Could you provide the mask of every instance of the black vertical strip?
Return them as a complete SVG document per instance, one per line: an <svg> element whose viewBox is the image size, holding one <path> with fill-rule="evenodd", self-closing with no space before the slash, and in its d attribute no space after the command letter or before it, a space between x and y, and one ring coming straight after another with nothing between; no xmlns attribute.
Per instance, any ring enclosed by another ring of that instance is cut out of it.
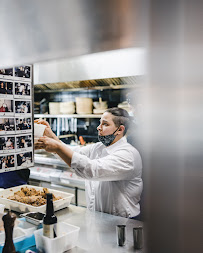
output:
<svg viewBox="0 0 203 253"><path fill-rule="evenodd" d="M75 187L75 205L78 206L78 187Z"/></svg>
<svg viewBox="0 0 203 253"><path fill-rule="evenodd" d="M34 162L34 82L33 84L34 77L33 79L34 73L34 67L35 66L31 65L31 76L32 74L31 79L31 100L32 106L31 104L32 112L31 118L32 120L32 137L33 143L32 148L33 146L32 150L32 154L33 164Z"/></svg>

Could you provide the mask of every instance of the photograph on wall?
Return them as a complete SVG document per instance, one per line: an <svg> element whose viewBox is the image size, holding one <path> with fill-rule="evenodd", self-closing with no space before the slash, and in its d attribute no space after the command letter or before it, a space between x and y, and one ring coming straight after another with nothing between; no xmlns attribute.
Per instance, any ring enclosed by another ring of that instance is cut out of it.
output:
<svg viewBox="0 0 203 253"><path fill-rule="evenodd" d="M15 136L0 136L0 153L8 153L15 152Z"/></svg>
<svg viewBox="0 0 203 253"><path fill-rule="evenodd" d="M32 135L30 134L28 135L22 135L16 136L16 150L19 151L24 151L32 149Z"/></svg>
<svg viewBox="0 0 203 253"><path fill-rule="evenodd" d="M17 98L31 98L31 85L30 83L16 82L15 83L15 90L14 97Z"/></svg>
<svg viewBox="0 0 203 253"><path fill-rule="evenodd" d="M0 115L5 116L14 116L14 113L13 100L6 99L0 98Z"/></svg>
<svg viewBox="0 0 203 253"><path fill-rule="evenodd" d="M15 168L15 154L8 154L10 155L6 155L0 156L0 172L8 171L10 170L14 170Z"/></svg>
<svg viewBox="0 0 203 253"><path fill-rule="evenodd" d="M19 67L15 67L15 77L20 78L27 79L31 79L31 66L17 66Z"/></svg>
<svg viewBox="0 0 203 253"><path fill-rule="evenodd" d="M31 151L29 152L22 152L18 154L16 154L17 160L17 169L26 168L33 165L33 152Z"/></svg>
<svg viewBox="0 0 203 253"><path fill-rule="evenodd" d="M0 69L0 77L5 78L12 78L13 76L13 68L8 68L6 69Z"/></svg>
<svg viewBox="0 0 203 253"><path fill-rule="evenodd" d="M9 82L4 80L0 80L0 98L13 98L13 82Z"/></svg>
<svg viewBox="0 0 203 253"><path fill-rule="evenodd" d="M0 135L15 134L15 123L14 118L0 118Z"/></svg>
<svg viewBox="0 0 203 253"><path fill-rule="evenodd" d="M32 130L32 122L31 117L26 117L22 118L23 117L19 118L16 118L16 133L21 134L19 133L24 133L31 132Z"/></svg>
<svg viewBox="0 0 203 253"><path fill-rule="evenodd" d="M27 116L31 116L31 101L21 101L15 100L15 114L22 114L22 115L26 114Z"/></svg>

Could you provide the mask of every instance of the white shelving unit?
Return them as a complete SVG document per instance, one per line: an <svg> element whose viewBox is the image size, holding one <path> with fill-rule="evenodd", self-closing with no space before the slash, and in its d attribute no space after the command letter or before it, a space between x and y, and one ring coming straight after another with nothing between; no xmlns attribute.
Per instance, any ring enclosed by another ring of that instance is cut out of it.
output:
<svg viewBox="0 0 203 253"><path fill-rule="evenodd" d="M60 125L61 119L76 119L76 123L75 123L77 126L77 119L81 118L86 119L89 121L89 119L94 118L101 118L102 114L86 114L82 115L78 114L60 114L56 115L44 114L35 114L34 117L35 119L39 118L43 119L47 119L51 120L52 119L56 119L57 121L56 135L60 138L61 137L69 137L74 135L75 136L77 134L72 134L64 136L61 136L60 133ZM77 131L72 131L75 132ZM88 124L89 126L89 123Z"/></svg>
<svg viewBox="0 0 203 253"><path fill-rule="evenodd" d="M81 114L83 115L77 114L60 114L56 115L44 114L35 114L34 117L37 118L101 118L102 114Z"/></svg>

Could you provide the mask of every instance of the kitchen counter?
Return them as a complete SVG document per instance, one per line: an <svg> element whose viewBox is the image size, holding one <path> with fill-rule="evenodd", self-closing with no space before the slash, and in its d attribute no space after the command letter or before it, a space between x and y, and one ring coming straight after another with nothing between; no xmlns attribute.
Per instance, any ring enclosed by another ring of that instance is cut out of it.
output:
<svg viewBox="0 0 203 253"><path fill-rule="evenodd" d="M59 211L55 213L58 218L58 221L65 221L70 224L80 227L79 237L78 239L77 246L68 252L73 253L93 252L96 253L108 253L131 252L144 253L144 250L135 250L133 247L133 228L144 224L139 221L134 220L120 217L98 212L91 212L84 208L71 205L67 208ZM126 239L126 245L122 247L117 245L116 230L116 225L126 225L126 230L127 234Z"/></svg>

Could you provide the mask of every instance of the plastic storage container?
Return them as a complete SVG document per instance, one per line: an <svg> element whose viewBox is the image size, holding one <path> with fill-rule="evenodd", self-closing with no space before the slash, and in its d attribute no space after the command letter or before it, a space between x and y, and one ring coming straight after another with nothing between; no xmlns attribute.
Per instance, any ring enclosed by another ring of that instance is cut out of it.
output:
<svg viewBox="0 0 203 253"><path fill-rule="evenodd" d="M13 231L13 238L14 242L19 241L17 240L21 240L21 239L26 237L26 234L22 229L18 228L14 228ZM3 233L0 233L0 244L4 244L5 240L5 232L1 232Z"/></svg>
<svg viewBox="0 0 203 253"><path fill-rule="evenodd" d="M30 185L23 185L15 187L6 189L0 192L0 202L5 205L5 208L16 211L21 213L34 212L38 212L45 213L46 209L46 204L38 207L33 206L15 201L13 200L7 199L8 197L13 195L14 193L15 192L21 190L22 187L34 188L41 191L43 190L43 187L39 187ZM74 197L74 194L72 194L64 192L51 189L48 189L50 193L53 193L56 197L60 196L63 198L53 202L54 204L54 211L56 211L64 208L69 206L70 203L72 198Z"/></svg>
<svg viewBox="0 0 203 253"><path fill-rule="evenodd" d="M0 232L4 231L3 222L2 218L5 213L4 212L5 205L1 204L0 205Z"/></svg>
<svg viewBox="0 0 203 253"><path fill-rule="evenodd" d="M23 219L19 219L20 222L19 223L17 226L26 233L26 236L30 236L33 235L34 231L37 230L38 226L30 223L26 221Z"/></svg>
<svg viewBox="0 0 203 253"><path fill-rule="evenodd" d="M21 248L21 243L22 245L23 240L25 240L26 236L26 234L22 229L18 228L14 228L13 231L13 239L14 245L16 249L16 251ZM3 233L0 233L0 253L2 253L3 247L4 247L5 239L5 232L1 232Z"/></svg>
<svg viewBox="0 0 203 253"><path fill-rule="evenodd" d="M36 248L40 251L45 251L45 253L62 253L75 247L77 242L80 228L76 226L63 222L61 222L57 224L57 232L58 234L56 238L51 239L47 237L43 236L43 229L36 230L34 233L35 237L36 244Z"/></svg>
<svg viewBox="0 0 203 253"><path fill-rule="evenodd" d="M16 252L23 253L28 249L34 246L35 246L35 241L34 232L37 228L38 227L34 225L27 222L26 222L24 218L19 218L21 219L16 219L17 223L13 231L13 239ZM3 248L5 239L5 233L4 231L0 233L0 253L2 253Z"/></svg>

